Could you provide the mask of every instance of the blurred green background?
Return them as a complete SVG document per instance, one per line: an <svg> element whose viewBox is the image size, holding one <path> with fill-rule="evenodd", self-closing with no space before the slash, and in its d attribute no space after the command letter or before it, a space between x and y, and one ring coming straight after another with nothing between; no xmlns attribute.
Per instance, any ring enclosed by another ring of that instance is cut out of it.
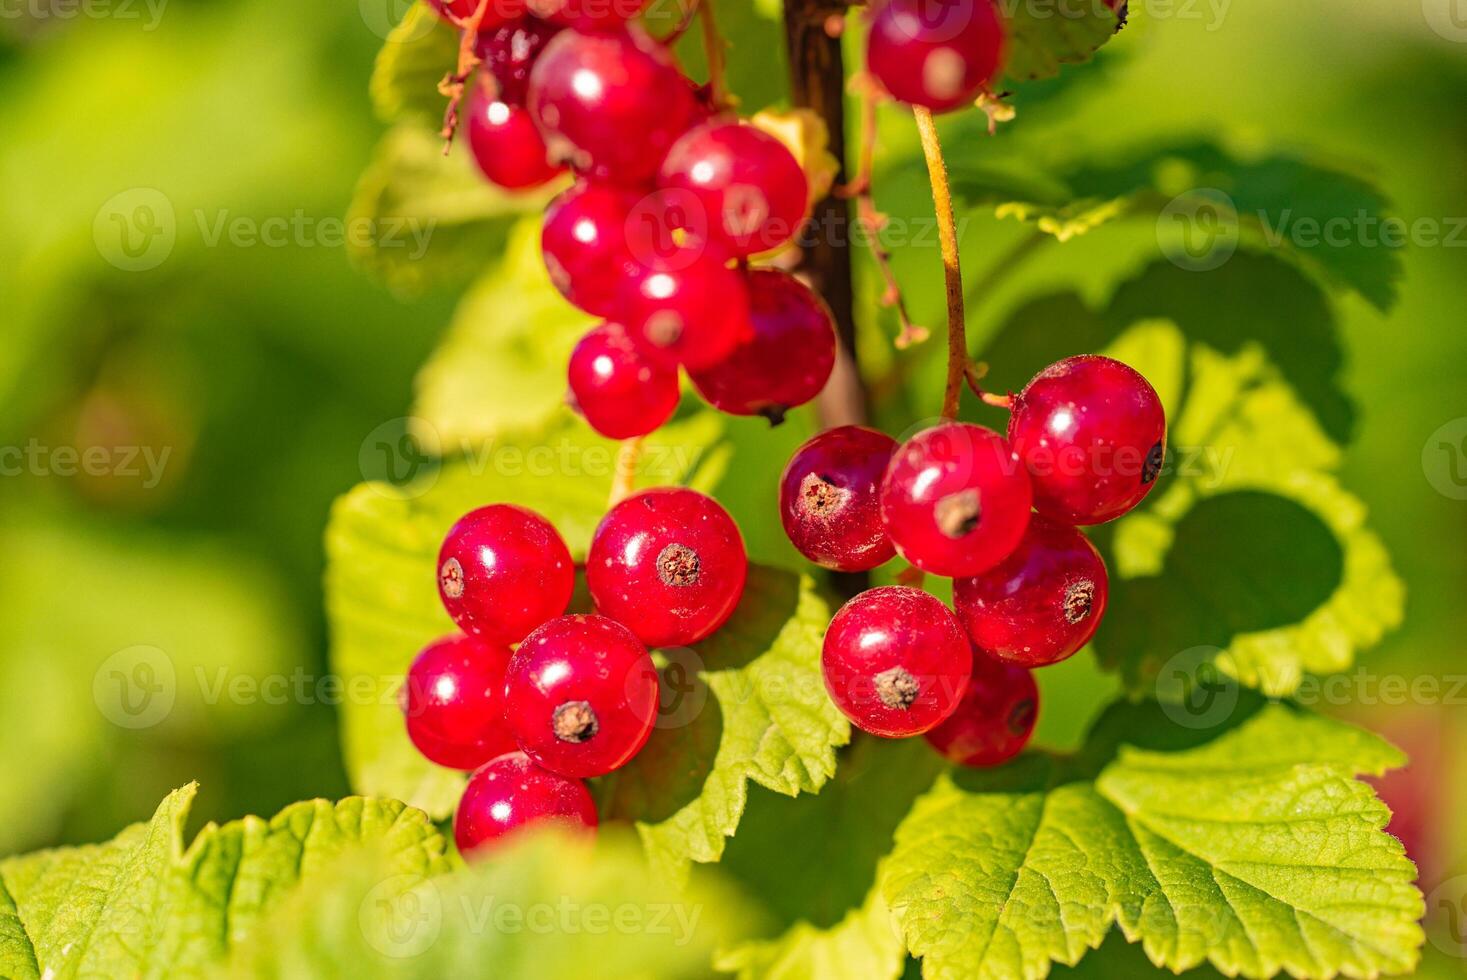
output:
<svg viewBox="0 0 1467 980"><path fill-rule="evenodd" d="M314 684L325 672L321 535L332 498L374 471L361 455L371 433L407 413L414 375L448 322L459 288L398 296L355 268L337 238L356 184L381 133L365 94L373 58L400 10L385 0L313 5L241 0L66 5L56 0L25 0L0 9L0 447L0 541L0 853L101 838L148 814L166 791L195 778L203 783L196 820L271 812L298 798L346 794L330 691ZM1034 151L1065 159L1193 136L1315 151L1371 176L1401 217L1467 222L1467 16L1446 0L1264 3L1134 3L1132 25L1089 67L1021 113L1014 125ZM1400 302L1387 317L1353 296L1340 305L1347 359L1345 383L1360 412L1342 479L1365 502L1409 589L1406 624L1362 660L1376 674L1459 676L1467 573L1467 503L1434 490L1422 454L1438 428L1467 414L1467 232L1453 245L1408 248ZM1467 868L1462 770L1467 764L1467 703L1357 704L1334 707L1400 743L1415 761L1384 787L1427 888ZM986 297L971 329L980 341L1024 297L1069 284L1097 296L1156 256L1151 227L1115 227L1051 248ZM1070 743L1114 686L1085 657L1043 675L1047 707L1041 741ZM735 12L734 73L750 109L781 98L778 29L752 12ZM161 724L141 726L102 707L118 671L143 682L172 669L178 701ZM898 258L917 320L940 322L939 272L931 251ZM965 261L979 273L1020 231L975 211L964 235ZM173 211L173 238L140 227L129 243L108 222L119 201ZM981 160L985 139L971 125L949 140L950 158ZM230 694L229 681L274 676L289 679L289 690ZM926 188L895 174L889 200L921 203ZM1422 973L1448 974L1462 964L1431 955Z"/></svg>

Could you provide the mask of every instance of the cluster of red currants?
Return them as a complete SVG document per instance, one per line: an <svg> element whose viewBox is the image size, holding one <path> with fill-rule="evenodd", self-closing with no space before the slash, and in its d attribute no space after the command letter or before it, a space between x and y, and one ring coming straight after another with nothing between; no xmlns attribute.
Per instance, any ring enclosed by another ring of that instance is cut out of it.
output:
<svg viewBox="0 0 1467 980"><path fill-rule="evenodd" d="M721 628L740 601L747 573L747 553L735 522L715 500L689 489L659 488L632 495L610 509L595 531L585 566L586 584L597 613L568 616L577 569L561 536L545 518L525 508L499 503L472 511L452 526L440 549L438 568L439 597L462 633L430 643L412 663L400 696L409 736L420 752L435 764L473 772L455 815L455 837L464 854L528 823L550 819L595 828L597 811L583 779L611 773L636 756L651 735L658 713L661 681L648 649L694 644Z"/></svg>
<svg viewBox="0 0 1467 980"><path fill-rule="evenodd" d="M1076 526L1109 522L1134 508L1153 487L1165 454L1165 414L1155 391L1137 371L1108 357L1086 355L1063 360L1038 373L1012 400L1007 439L984 427L952 420L920 432L901 445L885 434L856 426L824 431L795 452L783 475L780 506L785 530L798 550L815 563L839 571L868 571L898 554L923 572L952 578L955 613L927 592L902 586L871 589L850 600L834 617L824 641L822 668L832 700L859 728L889 738L922 734L951 760L968 765L991 766L1014 756L1028 740L1037 716L1038 691L1030 670L1069 658L1093 636L1105 609L1109 586L1103 558Z"/></svg>
<svg viewBox="0 0 1467 980"><path fill-rule="evenodd" d="M471 83L466 108L467 136L475 158L488 179L511 189L540 185L569 168L576 182L547 207L541 249L551 280L572 305L605 321L584 337L570 360L571 401L598 433L619 439L645 435L669 420L679 401L678 367L712 406L736 415L764 415L777 422L789 408L808 402L825 386L835 360L834 324L826 303L798 280L777 268L749 268L749 259L781 249L800 231L808 212L810 185L799 162L781 140L723 110L708 86L698 87L680 71L669 49L628 18L638 13L643 0L529 0L485 0L477 48L486 70ZM455 0L470 13L476 0ZM468 15L451 7L451 21Z"/></svg>

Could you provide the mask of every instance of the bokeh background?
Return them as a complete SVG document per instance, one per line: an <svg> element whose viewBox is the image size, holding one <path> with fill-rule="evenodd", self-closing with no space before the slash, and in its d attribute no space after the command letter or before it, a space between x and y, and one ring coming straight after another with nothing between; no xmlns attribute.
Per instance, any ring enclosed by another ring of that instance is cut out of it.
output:
<svg viewBox="0 0 1467 980"><path fill-rule="evenodd" d="M322 533L332 499L372 472L362 449L407 412L414 376L448 322L462 285L394 292L353 264L341 225L382 131L365 94L373 58L402 9L385 0L290 5L252 0L0 0L0 448L0 854L103 837L148 814L166 791L196 778L203 784L195 821L272 812L295 799L349 793L338 750L322 607ZM1375 180L1400 216L1458 228L1455 241L1407 248L1400 303L1385 316L1353 296L1342 301L1347 388L1360 410L1342 481L1365 502L1409 590L1405 624L1362 658L1374 675L1437 676L1448 693L1462 675L1467 574L1467 475L1459 476L1438 432L1467 414L1467 3L1456 0L1300 0L1282 5L1210 0L1135 3L1131 27L1019 123L1065 158L1194 135L1319 153ZM1389 704L1374 696L1330 706L1402 744L1414 761L1383 785L1427 890L1467 870L1467 685L1453 697ZM971 327L979 339L1028 295L1069 284L1097 293L1155 255L1154 231L1143 226L1082 236L1000 282ZM1072 742L1115 683L1083 658L1043 675L1047 707L1039 740L1058 747ZM734 13L734 76L750 109L781 98L778 27L750 9ZM177 674L177 699L164 723L146 725L100 708L95 692L118 671L146 683L151 649L165 650ZM916 250L898 260L917 319L940 322L935 253ZM969 215L964 259L980 270L1016 233L987 210ZM130 240L110 216L163 198L174 229ZM1141 972L1138 954L1112 943L1078 972ZM980 158L985 144L972 128L948 144L953 159ZM1464 964L1429 948L1422 975L1453 976ZM887 199L920 201L926 189L895 172ZM231 694L230 680L283 677L278 688Z"/></svg>

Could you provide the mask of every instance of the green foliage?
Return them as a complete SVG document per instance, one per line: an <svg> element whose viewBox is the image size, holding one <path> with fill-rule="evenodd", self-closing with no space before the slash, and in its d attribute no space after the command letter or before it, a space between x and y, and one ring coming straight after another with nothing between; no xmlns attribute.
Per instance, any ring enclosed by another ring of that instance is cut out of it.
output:
<svg viewBox="0 0 1467 980"><path fill-rule="evenodd" d="M881 889L928 978L1046 975L1052 962L1071 963L1101 942L1113 922L1157 964L1179 972L1207 961L1229 975L1270 976L1281 970L1307 976L1366 976L1412 969L1418 954L1422 902L1411 883L1416 873L1398 841L1383 832L1389 813L1368 787L1352 778L1401 764L1399 753L1372 735L1285 707L1252 705L1256 710L1233 728L1205 731L1172 725L1153 707L1119 707L1100 721L1085 752L1072 759L1031 756L1015 767L946 775L917 804L897 832L895 849L884 866Z"/></svg>
<svg viewBox="0 0 1467 980"><path fill-rule="evenodd" d="M292 805L268 821L252 817L222 825L208 824L186 848L182 832L196 788L191 784L165 798L149 823L133 825L106 844L41 852L0 862L0 975L16 978L99 976L173 977L198 975L234 947L273 933L260 925L298 884L328 875L335 859L353 847L370 844L382 851L381 866L387 874L423 876L447 871L446 842L424 814L396 802L351 798L333 804L321 799Z"/></svg>
<svg viewBox="0 0 1467 980"><path fill-rule="evenodd" d="M1001 3L997 5L1003 18L1008 47L1003 68L1005 83L1041 80L1057 76L1064 65L1081 63L1087 60L1117 32L1119 20L1104 1L1065 6L1034 3Z"/></svg>

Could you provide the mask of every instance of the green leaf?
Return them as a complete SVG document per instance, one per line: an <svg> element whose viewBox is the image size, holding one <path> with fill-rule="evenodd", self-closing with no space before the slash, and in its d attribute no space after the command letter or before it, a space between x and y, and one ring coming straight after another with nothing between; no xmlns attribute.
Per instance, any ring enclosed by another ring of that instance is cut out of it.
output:
<svg viewBox="0 0 1467 980"><path fill-rule="evenodd" d="M1005 2L997 6L1004 21L1008 47L1003 70L1005 83L1038 80L1058 75L1063 65L1085 62L1117 32L1119 22L1117 15L1104 3L1098 2L1062 7L1031 3Z"/></svg>
<svg viewBox="0 0 1467 980"><path fill-rule="evenodd" d="M443 141L434 131L405 121L387 132L377 146L371 163L360 179L348 211L348 250L354 262L399 291L412 292L445 282L457 282L481 272L492 257L504 249L510 227L519 216L541 211L555 188L522 193L500 190L484 179L470 159L463 140L455 140L449 156L443 156Z"/></svg>
<svg viewBox="0 0 1467 980"><path fill-rule="evenodd" d="M662 713L652 739L633 761L608 779L602 810L610 816L634 819L654 868L674 882L685 879L691 862L714 862L722 856L726 837L733 836L746 806L749 781L786 796L817 792L835 771L835 748L850 740L849 724L825 694L820 669L821 643L833 609L808 576L752 565L741 603L727 624L693 649L666 652L669 665L664 672Z"/></svg>
<svg viewBox="0 0 1467 980"><path fill-rule="evenodd" d="M369 90L375 111L384 122L398 122L406 119L429 124L436 129L446 112L447 98L438 92L438 82L456 69L459 51L459 37L426 2L418 2L409 7L402 21L392 29L376 59L369 86Z"/></svg>
<svg viewBox="0 0 1467 980"><path fill-rule="evenodd" d="M1084 162L1043 179L1030 175L1022 179L988 168L955 166L953 190L970 203L996 205L998 216L1016 218L1064 241L1122 217L1141 216L1157 222L1158 244L1164 249L1185 248L1190 251L1174 254L1183 266L1197 259L1205 272L1227 264L1242 239L1250 248L1275 253L1321 277L1335 289L1355 291L1384 313L1394 305L1403 268L1399 246L1390 242L1386 198L1371 182L1343 171L1331 162L1281 154L1257 156L1231 152L1211 143L1199 142L1144 151L1122 164L1105 166Z"/></svg>
<svg viewBox="0 0 1467 980"><path fill-rule="evenodd" d="M500 980L594 977L692 978L706 976L712 951L746 933L750 919L737 896L709 881L687 891L674 891L650 874L635 842L626 832L607 826L594 845L551 831L526 835L496 851L493 858L443 876L404 875L389 867L358 860L335 866L286 901L266 925L272 941L238 947L224 976L239 978L351 977L360 980L485 976Z"/></svg>
<svg viewBox="0 0 1467 980"><path fill-rule="evenodd" d="M567 303L549 282L539 250L539 220L524 219L513 228L501 261L471 287L463 298L445 337L417 376L413 415L431 425L444 445L474 446L504 434L540 430L561 411L565 400L565 367L574 344L596 322Z"/></svg>
<svg viewBox="0 0 1467 980"><path fill-rule="evenodd" d="M1422 899L1412 884L1416 872L1399 842L1383 831L1390 814L1357 775L1377 775L1404 760L1387 743L1347 725L1282 706L1250 703L1224 727L1204 731L1179 727L1151 706L1120 706L1101 719L1084 754L1071 758L1032 755L999 770L951 772L921 799L897 831L895 849L883 868L881 890L926 978L1044 977L1053 962L1072 963L1101 943L1114 922L1158 965L1178 972L1208 961L1228 975L1369 976L1410 971L1419 956Z"/></svg>
<svg viewBox="0 0 1467 980"><path fill-rule="evenodd" d="M841 980L858 977L864 980L894 980L902 974L906 959L906 952L889 910L877 890L873 890L864 904L832 927L824 929L800 921L786 933L774 940L749 942L720 953L713 963L717 969L736 974L740 980L760 980L778 977L797 977L803 980Z"/></svg>
<svg viewBox="0 0 1467 980"><path fill-rule="evenodd" d="M1294 693L1306 673L1339 672L1402 620L1404 589L1378 536L1366 526L1364 506L1334 478L1342 456L1259 349L1246 346L1230 357L1195 342L1184 354L1184 339L1171 324L1137 327L1108 351L1154 378L1189 377L1188 397L1180 406L1159 386L1170 417L1168 479L1140 509L1115 526L1108 551L1116 581L1111 606L1094 644L1103 662L1119 667L1132 690L1152 690L1162 672L1191 671L1215 653L1217 665L1239 680L1275 696Z"/></svg>
<svg viewBox="0 0 1467 980"><path fill-rule="evenodd" d="M107 844L45 851L0 862L0 911L11 908L15 919L0 936L0 976L35 976L38 965L45 977L192 975L257 934L259 923L300 883L354 845L379 845L394 874L428 875L447 871L446 842L424 814L396 802L351 798L334 804L320 799L291 805L269 821L250 817L221 826L209 824L185 850L182 832L196 788L191 784L167 796L149 823L133 825Z"/></svg>

